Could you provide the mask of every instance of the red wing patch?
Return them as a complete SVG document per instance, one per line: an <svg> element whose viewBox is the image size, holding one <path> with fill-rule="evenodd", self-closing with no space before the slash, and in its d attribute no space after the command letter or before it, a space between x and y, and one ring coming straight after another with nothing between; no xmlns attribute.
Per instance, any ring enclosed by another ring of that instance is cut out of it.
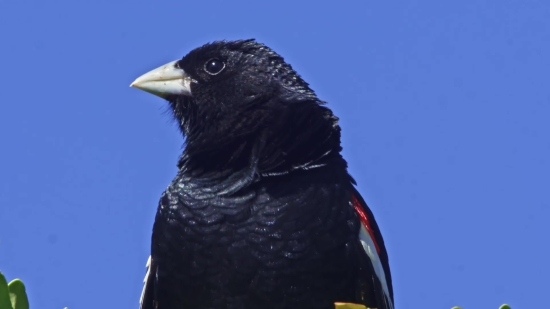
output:
<svg viewBox="0 0 550 309"><path fill-rule="evenodd" d="M379 254L380 250L375 237L374 236L369 220L364 211L363 207L357 198L352 194L351 198L353 207L354 207L362 223L368 232L376 248L377 253Z"/></svg>

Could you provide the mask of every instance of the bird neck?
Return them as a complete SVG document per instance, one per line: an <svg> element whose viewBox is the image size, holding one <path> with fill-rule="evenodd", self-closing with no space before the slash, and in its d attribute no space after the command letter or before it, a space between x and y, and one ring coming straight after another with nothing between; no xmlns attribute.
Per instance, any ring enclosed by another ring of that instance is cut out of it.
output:
<svg viewBox="0 0 550 309"><path fill-rule="evenodd" d="M187 135L186 147L180 159L178 166L181 172L191 177L198 177L211 180L222 180L239 175L243 178L249 179L253 182L262 177L275 176L289 173L295 170L306 170L329 164L341 164L345 170L346 164L340 153L340 128L338 124L338 118L334 116L330 110L316 102L301 102L292 104L279 109L269 109L263 118L255 122L257 126L252 130L239 132L239 128L250 126L224 126L226 131L212 134Z"/></svg>

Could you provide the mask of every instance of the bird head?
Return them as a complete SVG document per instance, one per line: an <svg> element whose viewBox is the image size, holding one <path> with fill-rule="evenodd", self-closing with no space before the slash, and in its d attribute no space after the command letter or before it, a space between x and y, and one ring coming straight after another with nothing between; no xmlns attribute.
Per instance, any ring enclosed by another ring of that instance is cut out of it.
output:
<svg viewBox="0 0 550 309"><path fill-rule="evenodd" d="M209 126L213 126L245 112L249 113L251 109L260 109L273 98L277 98L279 102L289 101L317 100L316 96L305 81L286 63L282 57L266 46L252 39L233 41L218 41L206 44L193 50L181 59L170 62L139 77L130 85L168 100L172 105L176 117L183 125L182 129L188 129L197 122L209 121ZM188 134L188 130L183 131Z"/></svg>
<svg viewBox="0 0 550 309"><path fill-rule="evenodd" d="M283 58L267 46L251 40L217 41L206 44L191 51L181 59L170 62L139 77L130 85L168 100L182 132L186 137L186 157L192 154L204 154L212 149L245 153L262 139L264 144L270 144L272 154L264 156L264 161L270 161L269 166L279 166L281 162L302 161L310 158L314 152L325 152L330 135L330 147L339 147L339 129L336 118L328 108L320 106L325 103L318 99L314 92ZM281 157L290 155L294 151L304 151L296 160ZM268 158L270 156L278 156L278 159Z"/></svg>

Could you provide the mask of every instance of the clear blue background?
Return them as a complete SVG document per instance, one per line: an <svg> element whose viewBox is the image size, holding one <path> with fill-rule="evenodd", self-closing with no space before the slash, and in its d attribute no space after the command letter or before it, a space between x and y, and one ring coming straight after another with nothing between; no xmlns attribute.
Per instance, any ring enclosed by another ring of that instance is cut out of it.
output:
<svg viewBox="0 0 550 309"><path fill-rule="evenodd" d="M283 55L342 119L344 155L364 197L373 210L385 236L393 274L397 308L496 308L505 301L515 309L544 307L550 290L549 207L550 175L550 4L549 0L453 1L277 1L52 1L0 0L0 269L10 278L21 277L27 285L32 307L54 309L137 308L149 247L150 233L159 196L174 175L183 140L166 111L165 101L128 86L138 75L183 55L193 48L215 39L257 38Z"/></svg>

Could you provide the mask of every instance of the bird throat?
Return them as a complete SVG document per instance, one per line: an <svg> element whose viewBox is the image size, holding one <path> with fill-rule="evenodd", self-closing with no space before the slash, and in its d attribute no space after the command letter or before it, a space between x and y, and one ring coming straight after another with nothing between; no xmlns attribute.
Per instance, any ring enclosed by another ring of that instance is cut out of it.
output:
<svg viewBox="0 0 550 309"><path fill-rule="evenodd" d="M320 167L334 160L344 162L340 154L340 129L337 119L329 109L316 101L295 103L283 107L277 105L263 113L257 113L254 118L231 117L223 123L199 123L197 119L184 119L182 129L186 137L186 145L178 164L180 172L195 179L202 179L215 182L239 175L247 180L243 184L256 181L262 177L271 177L290 173L297 170L305 170ZM175 110L176 116L197 117L197 112L192 110L192 104L188 104L187 110Z"/></svg>

